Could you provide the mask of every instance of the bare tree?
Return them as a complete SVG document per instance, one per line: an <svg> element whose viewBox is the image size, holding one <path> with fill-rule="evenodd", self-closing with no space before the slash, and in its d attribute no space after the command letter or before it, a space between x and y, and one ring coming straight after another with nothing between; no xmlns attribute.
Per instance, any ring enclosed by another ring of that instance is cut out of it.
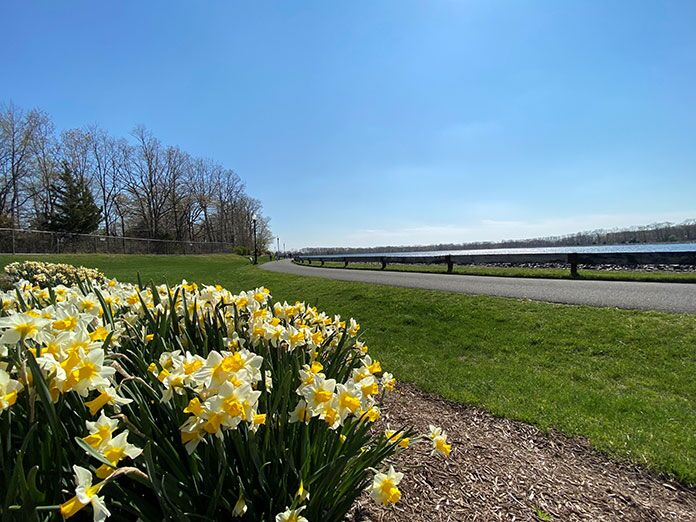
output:
<svg viewBox="0 0 696 522"><path fill-rule="evenodd" d="M133 131L133 136L136 140L128 167L125 171L124 186L134 203L140 223L137 225L145 228L138 231L145 232L145 237L156 238L162 238L164 230L164 219L168 213L169 185L166 178L166 160L161 143L148 131L144 127L140 126Z"/></svg>
<svg viewBox="0 0 696 522"><path fill-rule="evenodd" d="M66 164L72 175L89 187L102 212L103 232L107 235L134 235L146 238L227 242L250 250L253 246L252 217L257 216L257 242L262 251L272 239L267 219L263 217L261 203L247 194L242 180L235 172L211 160L194 158L177 146L165 146L144 127L135 127L130 140L115 138L97 126L66 130L57 138L52 124L45 113L35 110L25 112L11 104L0 108L0 224L4 216L7 224L18 226L25 221L36 227L48 226L47 217L54 215L56 177Z"/></svg>
<svg viewBox="0 0 696 522"><path fill-rule="evenodd" d="M113 138L101 128L94 126L88 130L91 137L90 141L93 173L92 177L98 201L101 207L105 236L114 234L113 226L116 216L115 199L122 189L122 184L130 156L130 148L125 140Z"/></svg>
<svg viewBox="0 0 696 522"><path fill-rule="evenodd" d="M20 227L22 218L20 210L23 205L31 195L27 190L34 172L32 164L32 149L34 141L42 126L48 126L50 122L46 114L37 110L23 111L11 103L0 108L0 153L2 185L0 185L0 215L8 216L12 227Z"/></svg>

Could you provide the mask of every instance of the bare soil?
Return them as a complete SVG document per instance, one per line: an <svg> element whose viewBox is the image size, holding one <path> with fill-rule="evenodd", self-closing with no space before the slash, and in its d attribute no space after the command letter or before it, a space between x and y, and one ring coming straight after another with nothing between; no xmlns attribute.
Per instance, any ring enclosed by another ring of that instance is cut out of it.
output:
<svg viewBox="0 0 696 522"><path fill-rule="evenodd" d="M567 437L554 432L544 433L529 424L494 417L478 409L449 402L402 384L399 389L386 397L379 428L412 425L423 433L427 433L429 423L438 424L447 432L454 449L448 460L431 454L430 444L421 443L395 457L393 463L396 469L406 474L401 484L402 498L394 507L376 506L367 493L359 500L348 520L355 522L421 522L474 520L491 521L555 520L560 521L659 521L696 521L696 489L684 486L631 464L616 461L593 449L584 439Z"/></svg>

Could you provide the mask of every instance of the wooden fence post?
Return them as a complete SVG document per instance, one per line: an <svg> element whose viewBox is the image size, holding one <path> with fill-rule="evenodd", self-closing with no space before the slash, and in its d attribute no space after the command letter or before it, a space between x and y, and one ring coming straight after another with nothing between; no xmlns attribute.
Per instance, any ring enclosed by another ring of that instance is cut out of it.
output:
<svg viewBox="0 0 696 522"><path fill-rule="evenodd" d="M387 262L385 258L381 258L381 268L382 270L386 269L387 263Z"/></svg>
<svg viewBox="0 0 696 522"><path fill-rule="evenodd" d="M448 273L452 273L453 271L453 263L451 254L446 256L447 266L447 271Z"/></svg>
<svg viewBox="0 0 696 522"><path fill-rule="evenodd" d="M575 278L578 277L578 265L577 254L575 253L572 253L568 254L568 262L570 263L571 277Z"/></svg>

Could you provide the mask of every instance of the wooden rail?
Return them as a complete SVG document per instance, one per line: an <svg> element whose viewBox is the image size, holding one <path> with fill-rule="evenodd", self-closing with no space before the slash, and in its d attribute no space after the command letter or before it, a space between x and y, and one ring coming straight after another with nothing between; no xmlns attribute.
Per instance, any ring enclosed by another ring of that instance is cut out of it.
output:
<svg viewBox="0 0 696 522"><path fill-rule="evenodd" d="M311 255L307 256L295 256L294 260L301 263L308 263L319 262L322 267L325 262L342 262L346 268L350 263L381 263L381 269L385 269L388 264L447 264L447 273L452 273L454 265L463 265L497 263L510 263L514 264L531 263L555 263L566 264L570 266L572 276L577 276L578 265L597 265L608 264L625 266L661 264L668 265L687 265L696 266L696 252L690 251L681 251L677 252L616 252L594 253L522 253L500 254L474 254L452 255L412 256L394 255L372 256Z"/></svg>

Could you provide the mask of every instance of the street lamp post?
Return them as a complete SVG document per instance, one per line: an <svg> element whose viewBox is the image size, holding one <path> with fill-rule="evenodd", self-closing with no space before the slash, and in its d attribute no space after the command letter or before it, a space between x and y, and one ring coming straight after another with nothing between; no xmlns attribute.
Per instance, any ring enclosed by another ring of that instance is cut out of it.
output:
<svg viewBox="0 0 696 522"><path fill-rule="evenodd" d="M255 213L252 217L253 227L254 250L254 257L253 264L257 265L258 261L257 238L257 234L256 229L257 219Z"/></svg>
<svg viewBox="0 0 696 522"><path fill-rule="evenodd" d="M279 237L277 237L277 252L276 259L279 259L280 255L280 250Z"/></svg>

